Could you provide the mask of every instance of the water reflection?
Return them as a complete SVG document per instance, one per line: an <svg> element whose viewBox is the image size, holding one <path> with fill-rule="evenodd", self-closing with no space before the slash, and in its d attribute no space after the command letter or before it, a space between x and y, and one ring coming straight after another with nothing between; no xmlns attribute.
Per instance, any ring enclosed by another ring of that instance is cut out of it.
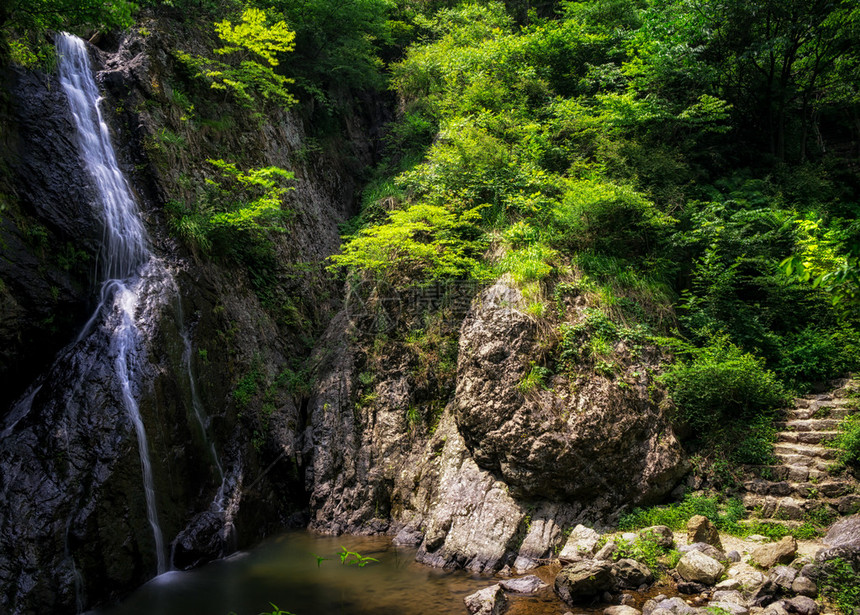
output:
<svg viewBox="0 0 860 615"><path fill-rule="evenodd" d="M366 615L438 615L467 613L462 599L469 594L495 582L491 577L472 575L463 571L445 571L421 565L414 561L415 550L392 546L388 537L326 537L295 531L270 540L250 552L242 553L189 572L173 572L162 575L143 586L122 604L100 613L104 615L227 615L232 612L241 615L252 615L272 610L270 603L298 615ZM569 610L547 590L537 596L511 597L509 615L560 615ZM342 547L379 560L364 567L341 565L338 553ZM546 580L551 580L554 570L544 569L537 572ZM317 564L317 556L327 559Z"/></svg>

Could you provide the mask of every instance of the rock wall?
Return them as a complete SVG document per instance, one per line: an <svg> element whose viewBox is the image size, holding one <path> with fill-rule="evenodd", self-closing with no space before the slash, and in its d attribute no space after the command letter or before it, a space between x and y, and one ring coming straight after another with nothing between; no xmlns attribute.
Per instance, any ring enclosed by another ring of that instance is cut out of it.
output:
<svg viewBox="0 0 860 615"><path fill-rule="evenodd" d="M648 376L645 363L629 362L623 375L614 380L594 374L575 388L563 388L561 380L547 390L523 393L519 385L539 351L537 323L522 311L520 293L501 281L477 296L460 329L456 391L433 434L412 438L406 415L410 402L407 364L386 363L383 380L375 385L372 403L362 404L352 392L356 381L354 349L348 341L358 324L342 313L321 345L331 353L321 372L319 394L312 402L311 426L304 445L311 462L307 482L310 491L314 529L331 532L396 532L396 541L419 546L418 560L431 565L491 571L507 565L524 571L560 548L570 528L579 522L608 523L626 508L653 502L668 494L686 470L681 448L662 409L663 394Z"/></svg>

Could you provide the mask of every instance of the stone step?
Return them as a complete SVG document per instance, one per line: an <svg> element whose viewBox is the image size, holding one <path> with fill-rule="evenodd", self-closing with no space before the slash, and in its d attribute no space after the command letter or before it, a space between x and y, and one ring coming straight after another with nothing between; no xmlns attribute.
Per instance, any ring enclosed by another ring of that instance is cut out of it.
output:
<svg viewBox="0 0 860 615"><path fill-rule="evenodd" d="M829 475L826 470L826 466L825 462L821 462L820 467L805 465L770 465L746 466L746 471L755 478L774 481L804 482L809 480L816 481L827 478ZM812 458L802 458L808 460Z"/></svg>
<svg viewBox="0 0 860 615"><path fill-rule="evenodd" d="M857 412L857 408L853 404L836 402L829 402L825 405L814 405L809 407L786 410L784 414L787 420L828 419L841 419L853 413Z"/></svg>
<svg viewBox="0 0 860 615"><path fill-rule="evenodd" d="M819 444L827 442L834 439L841 432L835 431L785 431L777 433L777 442L785 443L808 444Z"/></svg>
<svg viewBox="0 0 860 615"><path fill-rule="evenodd" d="M832 460L836 458L836 450L820 446L796 443L776 443L774 446L774 453L779 458L786 456L796 456L812 458L817 458L823 460ZM784 460L790 465L797 465L787 460Z"/></svg>
<svg viewBox="0 0 860 615"><path fill-rule="evenodd" d="M744 487L747 492L759 495L768 495L782 497L792 496L798 498L807 499L837 498L854 492L855 486L850 480L831 480L819 482L774 481L762 479L755 479L744 483Z"/></svg>
<svg viewBox="0 0 860 615"><path fill-rule="evenodd" d="M809 468L810 472L814 470L820 473L827 473L830 465L834 462L812 456L793 454L787 454L776 452L775 456L784 466L799 467L804 467Z"/></svg>
<svg viewBox="0 0 860 615"><path fill-rule="evenodd" d="M746 509L752 511L754 515L761 519L795 520L802 521L808 512L816 511L820 515L821 508L833 514L849 515L860 512L860 494L849 494L834 498L819 498L801 499L790 497L764 496L751 493L746 493L743 497L743 502Z"/></svg>
<svg viewBox="0 0 860 615"><path fill-rule="evenodd" d="M808 419L793 419L785 421L776 422L774 426L781 430L790 431L802 432L817 431L830 431L837 430L840 422L838 419L829 419L831 418L817 419L812 418Z"/></svg>

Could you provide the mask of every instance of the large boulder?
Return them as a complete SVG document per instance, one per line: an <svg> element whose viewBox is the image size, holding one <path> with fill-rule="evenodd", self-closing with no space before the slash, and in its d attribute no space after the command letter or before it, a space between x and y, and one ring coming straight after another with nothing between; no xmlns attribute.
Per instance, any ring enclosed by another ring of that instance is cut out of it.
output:
<svg viewBox="0 0 860 615"><path fill-rule="evenodd" d="M823 542L832 547L845 547L847 546L860 547L860 515L854 515L854 516L842 519L833 525L824 537Z"/></svg>
<svg viewBox="0 0 860 615"><path fill-rule="evenodd" d="M719 579L725 571L725 567L718 561L698 551L689 551L683 555L676 568L679 575L688 582L699 583L707 585L714 585Z"/></svg>
<svg viewBox="0 0 860 615"><path fill-rule="evenodd" d="M724 561L728 559L726 554L710 544L703 542L697 542L689 545L683 545L678 548L678 551L682 553L686 553L693 550L701 552L710 557L719 561Z"/></svg>
<svg viewBox="0 0 860 615"><path fill-rule="evenodd" d="M695 515L688 521L687 528L687 538L689 544L698 543L706 543L711 545L722 551L722 546L717 528L711 522L708 518L702 515Z"/></svg>
<svg viewBox="0 0 860 615"><path fill-rule="evenodd" d="M613 566L610 562L591 560L585 560L563 568L556 577L554 585L555 592L567 603L573 605L592 598L606 591L611 590L614 586Z"/></svg>
<svg viewBox="0 0 860 615"><path fill-rule="evenodd" d="M536 323L526 312L522 294L502 280L482 293L461 326L455 398L452 407L459 432L476 464L502 480L516 499L538 499L587 504L594 517L613 514L620 506L651 502L669 493L686 469L683 452L664 409L665 392L642 367L642 360L657 360L656 349L646 349L636 360L616 348L618 377L632 384L624 387L590 370L571 395L569 386L558 386L526 396L519 386L529 371L529 360L539 353L543 341ZM586 306L570 304L571 318Z"/></svg>
<svg viewBox="0 0 860 615"><path fill-rule="evenodd" d="M501 615L504 611L507 605L507 600L504 592L500 584L497 584L478 591L463 599L469 612L473 615Z"/></svg>
<svg viewBox="0 0 860 615"><path fill-rule="evenodd" d="M778 542L759 546L751 552L751 558L754 563L764 568L768 569L780 564L788 564L793 561L797 550L797 542L792 536L786 536Z"/></svg>

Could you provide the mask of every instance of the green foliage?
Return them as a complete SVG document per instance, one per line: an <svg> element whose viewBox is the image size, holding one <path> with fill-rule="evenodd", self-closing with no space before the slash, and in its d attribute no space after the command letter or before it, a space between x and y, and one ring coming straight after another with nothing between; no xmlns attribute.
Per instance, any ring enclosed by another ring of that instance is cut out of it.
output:
<svg viewBox="0 0 860 615"><path fill-rule="evenodd" d="M207 83L213 89L229 92L238 104L247 108L258 108L270 103L286 107L295 104L296 100L286 87L294 81L272 69L279 64L277 54L292 51L294 35L282 19L271 24L272 18L263 10L248 8L242 13L242 22L235 24L227 20L215 24L215 29L224 45L214 50L216 54L229 56L229 63L201 56L195 56L183 51L176 51L175 56L179 63L187 68L191 74Z"/></svg>
<svg viewBox="0 0 860 615"><path fill-rule="evenodd" d="M332 257L333 268L352 268L364 271L376 279L385 280L397 286L406 285L414 279L476 278L483 279L487 277L487 269L480 263L481 241L475 222L479 215L477 211L471 210L458 214L442 207L417 203L405 209L391 212L386 223L361 230L344 245L341 254Z"/></svg>
<svg viewBox="0 0 860 615"><path fill-rule="evenodd" d="M239 379L233 391L233 397L240 409L247 408L252 398L256 396L259 392L263 382L263 376L260 371L259 366L255 365L246 375Z"/></svg>
<svg viewBox="0 0 860 615"><path fill-rule="evenodd" d="M619 529L628 531L655 525L664 525L676 531L684 530L689 519L696 515L703 515L713 522L720 531L742 537L754 534L764 535L772 540L778 540L789 535L802 540L813 538L820 535L821 529L829 524L809 520L797 527L791 528L774 521L746 520L746 509L739 499L729 499L721 504L717 496L696 496L688 493L681 502L642 509L636 508L619 518Z"/></svg>
<svg viewBox="0 0 860 615"><path fill-rule="evenodd" d="M827 445L837 449L838 461L841 466L846 466L850 468L855 472L860 473L860 414L851 414L843 419L838 426L839 434L832 440L826 443Z"/></svg>
<svg viewBox="0 0 860 615"><path fill-rule="evenodd" d="M40 37L36 36L22 36L18 37L7 38L7 43L9 46L11 61L16 64L25 68L32 69L40 68L46 71L53 70L56 60L56 52L54 46L47 43Z"/></svg>
<svg viewBox="0 0 860 615"><path fill-rule="evenodd" d="M288 611L280 609L278 606L273 603L269 603L273 610L271 611L262 612L258 615L295 615Z"/></svg>
<svg viewBox="0 0 860 615"><path fill-rule="evenodd" d="M840 558L836 558L827 562L824 567L824 576L818 583L821 594L825 596L832 601L843 615L853 615L857 606L860 602L860 572L856 571L850 562Z"/></svg>
<svg viewBox="0 0 860 615"><path fill-rule="evenodd" d="M12 0L0 7L0 27L39 31L53 29L92 27L121 28L128 27L132 22L132 16L136 6L133 2L126 0L114 0L107 2L100 0Z"/></svg>
<svg viewBox="0 0 860 615"><path fill-rule="evenodd" d="M678 407L678 419L698 432L703 433L723 422L741 419L747 420L776 409L789 401L781 385L772 372L765 368L762 360L749 353L745 353L723 336L716 336L706 347L689 349L689 358L681 360L670 368L662 377Z"/></svg>
<svg viewBox="0 0 860 615"><path fill-rule="evenodd" d="M571 182L561 203L553 212L553 221L557 235L557 242L579 251L587 251L624 257L642 256L649 253L659 243L661 236L668 233L673 220L662 213L649 201L629 188L592 180Z"/></svg>
<svg viewBox="0 0 860 615"><path fill-rule="evenodd" d="M215 29L219 37L226 45L213 50L220 55L237 54L246 57L252 54L259 56L272 66L278 66L277 54L292 51L294 47L295 33L290 30L285 22L281 20L271 25L267 25L268 18L264 10L249 8L242 13L242 22L234 25L230 21L226 20L215 24Z"/></svg>
<svg viewBox="0 0 860 615"><path fill-rule="evenodd" d="M538 388L546 388L548 379L552 373L548 368L538 365L532 360L530 371L524 377L517 387L521 393L526 394Z"/></svg>
<svg viewBox="0 0 860 615"><path fill-rule="evenodd" d="M646 565L657 577L661 576L664 568L661 564L661 558L669 554L669 550L661 546L654 536L642 536L630 543L619 538L614 539L617 546L617 548L612 558L616 561L624 558L633 559Z"/></svg>
<svg viewBox="0 0 860 615"><path fill-rule="evenodd" d="M242 171L236 165L220 160L208 160L210 164L221 173L218 180L207 179L205 196L191 205L175 202L168 203L172 229L192 247L206 254L221 255L251 265L258 256L266 257L259 252L268 246L267 235L274 232L287 232L282 224L291 212L283 206L284 195L293 188L285 186L284 182L295 178L292 173L276 167L267 167Z"/></svg>
<svg viewBox="0 0 860 615"><path fill-rule="evenodd" d="M275 0L267 5L280 12L296 33L296 60L291 68L298 74L299 85L305 88L325 104L331 104L324 92L327 87L341 88L345 86L358 88L377 87L382 85L380 70L382 63L380 55L393 42L394 32L404 24L392 19L395 3L390 0Z"/></svg>

